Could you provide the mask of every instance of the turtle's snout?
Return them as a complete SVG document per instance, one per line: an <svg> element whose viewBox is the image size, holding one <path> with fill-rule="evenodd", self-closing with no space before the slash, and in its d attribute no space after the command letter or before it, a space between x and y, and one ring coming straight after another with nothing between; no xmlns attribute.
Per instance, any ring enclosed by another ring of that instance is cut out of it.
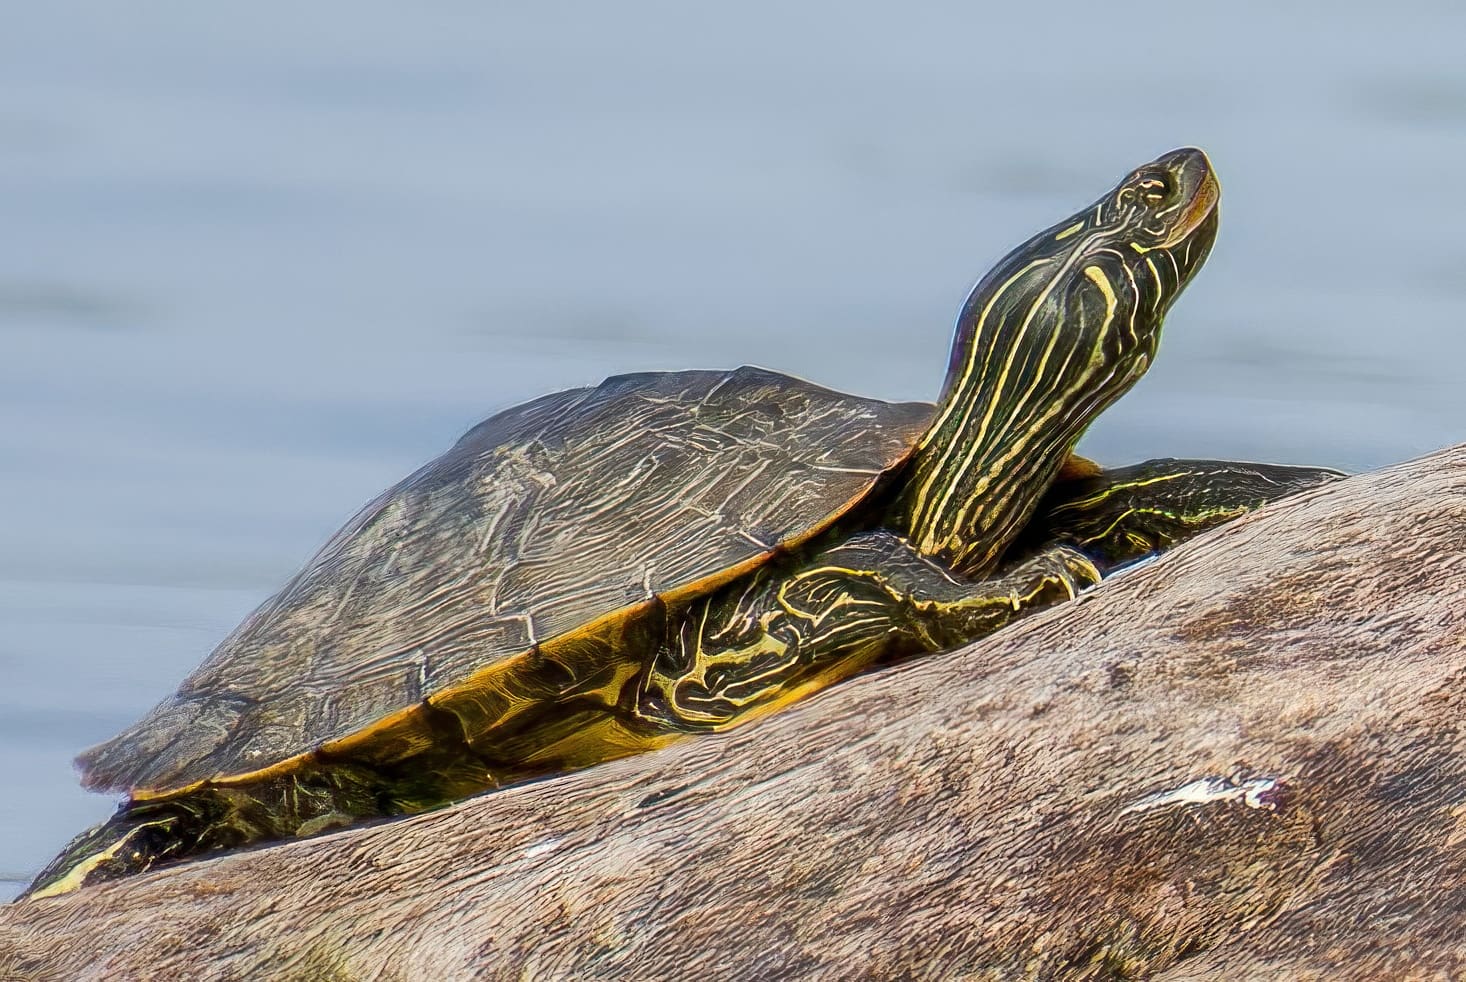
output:
<svg viewBox="0 0 1466 982"><path fill-rule="evenodd" d="M1211 171L1211 165L1209 159L1204 151L1195 147L1182 147L1169 152L1159 157L1154 163L1177 174L1199 175Z"/></svg>
<svg viewBox="0 0 1466 982"><path fill-rule="evenodd" d="M1157 248L1170 249L1184 243L1192 243L1193 248L1208 249L1217 227L1220 186L1209 160L1201 149L1187 147L1171 151L1133 171L1117 188L1114 199L1115 213L1121 226L1135 229L1138 238L1133 246L1139 254Z"/></svg>
<svg viewBox="0 0 1466 982"><path fill-rule="evenodd" d="M1188 147L1174 150L1155 161L1169 176L1173 186L1179 211L1166 244L1173 244L1194 234L1204 226L1217 221L1221 190L1215 171L1206 154L1201 149Z"/></svg>

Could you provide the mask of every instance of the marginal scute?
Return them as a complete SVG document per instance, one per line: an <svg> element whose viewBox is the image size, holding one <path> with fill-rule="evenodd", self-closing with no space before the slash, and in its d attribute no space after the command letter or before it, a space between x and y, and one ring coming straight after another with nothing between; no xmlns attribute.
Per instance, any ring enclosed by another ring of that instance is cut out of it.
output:
<svg viewBox="0 0 1466 982"><path fill-rule="evenodd" d="M863 497L881 474L902 461L929 418L930 405L888 403L846 395L763 369L745 367L731 372L640 373L609 378L599 386L556 393L502 412L469 430L451 449L360 510L279 594L262 604L167 700L135 726L80 758L87 787L155 794L264 769L320 746L359 749L368 734L388 756L420 740L422 700L457 714L466 724L521 710L543 685L611 685L626 675L619 666L589 664L541 676L524 668L536 643L563 663L599 647L593 636L633 629L631 611L651 609L650 592L685 599L757 564L778 543L802 541Z"/></svg>

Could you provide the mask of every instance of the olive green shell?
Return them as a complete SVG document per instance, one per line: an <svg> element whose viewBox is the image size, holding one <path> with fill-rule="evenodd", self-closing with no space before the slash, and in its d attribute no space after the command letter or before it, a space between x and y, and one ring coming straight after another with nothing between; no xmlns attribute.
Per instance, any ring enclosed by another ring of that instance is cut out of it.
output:
<svg viewBox="0 0 1466 982"><path fill-rule="evenodd" d="M281 591L248 617L172 695L134 726L79 758L88 788L163 794L197 782L254 772L368 728L391 714L442 694L490 664L525 653L594 619L644 606L651 594L710 590L767 558L777 545L795 545L823 529L868 494L877 478L905 459L932 413L927 404L894 404L842 394L766 370L746 367L730 372L647 373L610 378L599 386L555 393L503 412L472 428L454 447L364 507Z"/></svg>

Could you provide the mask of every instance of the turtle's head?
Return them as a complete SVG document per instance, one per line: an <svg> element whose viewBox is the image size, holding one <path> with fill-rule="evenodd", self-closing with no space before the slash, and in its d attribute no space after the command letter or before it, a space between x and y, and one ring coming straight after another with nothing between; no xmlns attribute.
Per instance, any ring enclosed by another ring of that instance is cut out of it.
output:
<svg viewBox="0 0 1466 982"><path fill-rule="evenodd" d="M934 422L921 441L898 510L917 549L973 576L989 570L1028 516L1069 451L1092 420L1139 379L1153 360L1164 314L1207 256L1217 231L1220 186L1203 151L1188 148L1173 151L1133 171L1099 200L1028 240L1003 259L972 291L959 317L946 383Z"/></svg>
<svg viewBox="0 0 1466 982"><path fill-rule="evenodd" d="M1208 255L1217 232L1220 188L1205 153L1184 147L1132 171L1108 194L1011 251L972 291L959 317L944 396L950 397L970 381L970 371L993 365L1005 354L1027 358L1051 347L1058 354L1072 353L1108 372L1121 391L1147 369L1155 351L1164 314ZM1050 375L1025 375L1024 381L1053 386L1079 378L1057 371Z"/></svg>

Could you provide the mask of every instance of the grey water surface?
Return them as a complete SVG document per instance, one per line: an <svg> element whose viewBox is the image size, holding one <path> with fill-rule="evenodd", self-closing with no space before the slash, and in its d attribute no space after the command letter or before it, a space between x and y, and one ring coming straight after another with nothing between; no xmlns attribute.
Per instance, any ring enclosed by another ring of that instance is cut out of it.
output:
<svg viewBox="0 0 1466 982"><path fill-rule="evenodd" d="M139 717L361 504L499 407L624 371L761 364L881 398L932 398L942 377L951 319L972 281L1012 245L1101 193L1131 167L1180 144L1209 150L1225 185L1222 236L1207 269L1176 308L1151 375L1094 427L1083 448L1110 464L1159 455L1211 455L1371 468L1466 439L1466 5L1440 2L1164 5L916 3L497 3L98 3L10 4L0 36L0 768L0 878L20 882L115 802L80 791L69 758Z"/></svg>

